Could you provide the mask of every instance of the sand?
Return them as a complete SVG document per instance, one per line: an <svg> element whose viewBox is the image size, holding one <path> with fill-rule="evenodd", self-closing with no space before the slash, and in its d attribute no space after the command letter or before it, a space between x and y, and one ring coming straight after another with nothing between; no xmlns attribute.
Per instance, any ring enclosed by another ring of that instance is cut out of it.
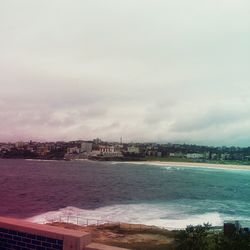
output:
<svg viewBox="0 0 250 250"><path fill-rule="evenodd" d="M125 162L127 163L139 165L151 165L165 167L189 167L195 168L193 167L202 168L220 169L227 170L243 170L250 171L250 165L242 165L224 164L220 164L206 163L188 162L176 162L158 161L136 161L132 162Z"/></svg>

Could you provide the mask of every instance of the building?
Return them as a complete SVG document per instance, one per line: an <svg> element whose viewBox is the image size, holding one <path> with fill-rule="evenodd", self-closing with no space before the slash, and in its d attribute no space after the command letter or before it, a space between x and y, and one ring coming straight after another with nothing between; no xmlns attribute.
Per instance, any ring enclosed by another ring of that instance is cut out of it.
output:
<svg viewBox="0 0 250 250"><path fill-rule="evenodd" d="M173 157L182 158L184 157L184 154L180 152L176 152L176 153L171 152L170 154L169 152L169 157Z"/></svg>
<svg viewBox="0 0 250 250"><path fill-rule="evenodd" d="M92 150L93 143L91 142L82 142L81 145L81 152L83 152L90 153Z"/></svg>
<svg viewBox="0 0 250 250"><path fill-rule="evenodd" d="M103 142L102 141L100 138L99 138L97 138L93 140L93 143L97 145L98 145Z"/></svg>
<svg viewBox="0 0 250 250"><path fill-rule="evenodd" d="M191 159L200 159L204 158L204 155L199 153L188 153L187 155L186 153L186 158Z"/></svg>
<svg viewBox="0 0 250 250"><path fill-rule="evenodd" d="M24 148L25 144L25 142L19 141L20 142L16 142L15 145L15 146L17 149Z"/></svg>
<svg viewBox="0 0 250 250"><path fill-rule="evenodd" d="M68 148L67 149L67 154L79 154L80 152L80 148L76 147L70 147Z"/></svg>
<svg viewBox="0 0 250 250"><path fill-rule="evenodd" d="M46 146L40 146L37 148L37 152L39 156L44 156L48 154L49 154L50 151L48 147Z"/></svg>
<svg viewBox="0 0 250 250"><path fill-rule="evenodd" d="M106 145L100 145L99 147L99 151L101 156L108 156L113 157L113 156L117 157L121 157L122 155L120 151L117 151L115 147L114 146Z"/></svg>
<svg viewBox="0 0 250 250"><path fill-rule="evenodd" d="M133 146L128 146L127 151L128 153L135 154L139 154L140 152L140 148L137 146L131 145Z"/></svg>

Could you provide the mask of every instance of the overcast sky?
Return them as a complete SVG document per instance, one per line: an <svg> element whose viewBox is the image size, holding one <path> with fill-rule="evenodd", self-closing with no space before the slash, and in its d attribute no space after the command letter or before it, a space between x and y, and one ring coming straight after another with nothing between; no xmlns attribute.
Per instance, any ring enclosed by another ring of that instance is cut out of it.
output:
<svg viewBox="0 0 250 250"><path fill-rule="evenodd" d="M98 0L0 0L0 141L39 140L66 140L102 138L104 140L118 140L122 136L124 141L145 142L145 141L191 143L215 145L229 145L250 146L250 0Z"/></svg>

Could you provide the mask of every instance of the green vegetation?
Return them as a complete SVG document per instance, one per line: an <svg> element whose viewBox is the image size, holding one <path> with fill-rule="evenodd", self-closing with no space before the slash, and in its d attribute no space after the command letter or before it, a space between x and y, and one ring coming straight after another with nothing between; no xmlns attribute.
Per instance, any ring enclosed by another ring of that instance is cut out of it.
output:
<svg viewBox="0 0 250 250"><path fill-rule="evenodd" d="M224 235L223 231L215 231L208 222L207 224L194 226L192 225L187 226L185 230L169 231L164 229L154 228L140 228L142 229L121 228L118 226L112 226L108 229L119 235L125 235L128 237L130 235L134 237L133 241L128 242L114 241L111 240L106 242L114 246L123 247L131 249L140 250L250 250L250 235L243 233L234 233L229 236ZM144 235L144 241L140 240L140 235Z"/></svg>
<svg viewBox="0 0 250 250"><path fill-rule="evenodd" d="M243 233L238 233L236 232L229 236L224 235L222 232L213 232L210 224L204 224L203 226L201 225L194 226L190 225L185 230L181 230L179 234L177 234L176 243L176 248L174 249L181 250L246 250L250 249L250 235Z"/></svg>
<svg viewBox="0 0 250 250"><path fill-rule="evenodd" d="M136 250L250 250L250 235L247 233L242 231L238 232L232 232L231 235L225 235L221 229L211 227L210 224L199 225L195 226L191 225L187 226L185 230L179 230L171 231L164 229L142 225L132 224L105 224L97 226L93 226L83 227L69 223L55 222L49 225L62 227L76 230L80 230L91 233L93 241L105 244L107 245L121 247Z"/></svg>
<svg viewBox="0 0 250 250"><path fill-rule="evenodd" d="M191 226L187 226L186 230L181 230L177 236L176 238L177 244L177 249L180 250L205 250L216 249L215 246L216 244L214 234L209 234L209 230L211 226L210 224L204 224L204 226L200 225L196 226L189 225Z"/></svg>

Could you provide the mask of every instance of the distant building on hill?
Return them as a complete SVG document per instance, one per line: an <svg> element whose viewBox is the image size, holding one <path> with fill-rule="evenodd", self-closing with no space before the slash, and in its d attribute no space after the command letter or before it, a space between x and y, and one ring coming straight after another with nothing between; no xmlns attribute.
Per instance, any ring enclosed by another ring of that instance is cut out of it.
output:
<svg viewBox="0 0 250 250"><path fill-rule="evenodd" d="M176 157L183 158L184 156L184 154L180 152L170 152L169 155L169 157Z"/></svg>
<svg viewBox="0 0 250 250"><path fill-rule="evenodd" d="M90 153L92 150L93 143L91 142L82 142L81 145L81 152L83 152Z"/></svg>
<svg viewBox="0 0 250 250"><path fill-rule="evenodd" d="M204 154L198 153L188 153L187 155L186 153L186 158L191 159L202 159L204 156Z"/></svg>
<svg viewBox="0 0 250 250"><path fill-rule="evenodd" d="M67 149L67 154L79 154L80 153L80 149L77 147L70 147L68 148Z"/></svg>
<svg viewBox="0 0 250 250"><path fill-rule="evenodd" d="M23 148L25 146L25 142L21 141L15 143L15 147L18 149Z"/></svg>
<svg viewBox="0 0 250 250"><path fill-rule="evenodd" d="M41 145L37 147L37 154L40 156L45 156L49 154L51 150L50 149L48 145Z"/></svg>
<svg viewBox="0 0 250 250"><path fill-rule="evenodd" d="M116 148L112 145L100 145L99 147L99 151L101 156L113 156L120 157L122 156L121 152L116 149L118 148Z"/></svg>
<svg viewBox="0 0 250 250"><path fill-rule="evenodd" d="M97 138L93 140L93 143L97 145L101 144L102 142L103 141L99 138Z"/></svg>
<svg viewBox="0 0 250 250"><path fill-rule="evenodd" d="M131 145L133 146L128 146L127 151L129 153L135 154L139 154L140 152L140 148L137 146Z"/></svg>

